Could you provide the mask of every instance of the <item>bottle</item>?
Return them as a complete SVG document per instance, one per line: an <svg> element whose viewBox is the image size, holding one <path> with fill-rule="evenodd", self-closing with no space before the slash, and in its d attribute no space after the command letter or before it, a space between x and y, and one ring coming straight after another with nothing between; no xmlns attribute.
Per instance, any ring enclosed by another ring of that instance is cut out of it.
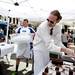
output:
<svg viewBox="0 0 75 75"><path fill-rule="evenodd" d="M48 73L43 72L42 75L48 75Z"/></svg>
<svg viewBox="0 0 75 75"><path fill-rule="evenodd" d="M44 72L48 73L49 69L50 68L46 67Z"/></svg>
<svg viewBox="0 0 75 75"><path fill-rule="evenodd" d="M56 75L61 75L61 72L57 71L56 70Z"/></svg>
<svg viewBox="0 0 75 75"><path fill-rule="evenodd" d="M48 75L48 70L49 68L47 66L42 74L43 75Z"/></svg>
<svg viewBox="0 0 75 75"><path fill-rule="evenodd" d="M59 72L59 67L57 67L59 66L55 67L56 75L61 75L61 72Z"/></svg>

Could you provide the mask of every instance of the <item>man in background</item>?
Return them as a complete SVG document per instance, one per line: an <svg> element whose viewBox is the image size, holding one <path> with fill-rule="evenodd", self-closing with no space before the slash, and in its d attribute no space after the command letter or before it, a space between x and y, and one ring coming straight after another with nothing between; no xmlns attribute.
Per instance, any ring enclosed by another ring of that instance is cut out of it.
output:
<svg viewBox="0 0 75 75"><path fill-rule="evenodd" d="M16 75L18 75L18 69L20 61L21 58L25 57L26 59L26 67L28 67L28 60L30 57L30 51L31 47L31 43L32 42L28 43L25 45L24 43L20 44L18 44L16 56ZM28 19L24 19L22 25L16 29L16 34L19 34L17 35L22 34L24 34L22 35L26 34L30 36L33 41L33 39L35 31L34 32L33 28L28 26L29 24L29 23Z"/></svg>

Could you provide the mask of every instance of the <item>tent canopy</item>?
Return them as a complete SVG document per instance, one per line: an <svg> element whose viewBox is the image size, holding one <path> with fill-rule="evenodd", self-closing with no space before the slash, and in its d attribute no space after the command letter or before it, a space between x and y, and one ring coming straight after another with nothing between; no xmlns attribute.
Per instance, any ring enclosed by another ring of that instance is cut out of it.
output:
<svg viewBox="0 0 75 75"><path fill-rule="evenodd" d="M47 18L50 12L50 11L55 10L56 10L56 9L60 11L62 16L63 16L63 19L74 19L75 17L75 0L0 0L0 14L2 15L6 15L4 16L8 15L14 17L19 17L24 18L24 17L32 19L37 19L35 20L40 19L38 20L42 19L42 20ZM13 5L16 3L20 4L17 6Z"/></svg>

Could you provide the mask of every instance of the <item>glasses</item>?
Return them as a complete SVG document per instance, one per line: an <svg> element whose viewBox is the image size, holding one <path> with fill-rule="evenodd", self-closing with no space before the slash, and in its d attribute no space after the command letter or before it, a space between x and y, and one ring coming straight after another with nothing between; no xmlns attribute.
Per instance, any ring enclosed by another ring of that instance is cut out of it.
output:
<svg viewBox="0 0 75 75"><path fill-rule="evenodd" d="M49 20L48 18L47 21L53 24L54 24L54 22Z"/></svg>

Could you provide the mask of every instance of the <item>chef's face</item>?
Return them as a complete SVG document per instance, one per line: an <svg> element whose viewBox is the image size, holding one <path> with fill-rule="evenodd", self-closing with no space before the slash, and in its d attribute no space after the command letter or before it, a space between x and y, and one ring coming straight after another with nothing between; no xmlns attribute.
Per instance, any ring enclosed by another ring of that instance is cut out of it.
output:
<svg viewBox="0 0 75 75"><path fill-rule="evenodd" d="M48 19L48 24L50 27L54 27L56 25L57 21L57 19L58 17L54 15L50 14L49 18Z"/></svg>

